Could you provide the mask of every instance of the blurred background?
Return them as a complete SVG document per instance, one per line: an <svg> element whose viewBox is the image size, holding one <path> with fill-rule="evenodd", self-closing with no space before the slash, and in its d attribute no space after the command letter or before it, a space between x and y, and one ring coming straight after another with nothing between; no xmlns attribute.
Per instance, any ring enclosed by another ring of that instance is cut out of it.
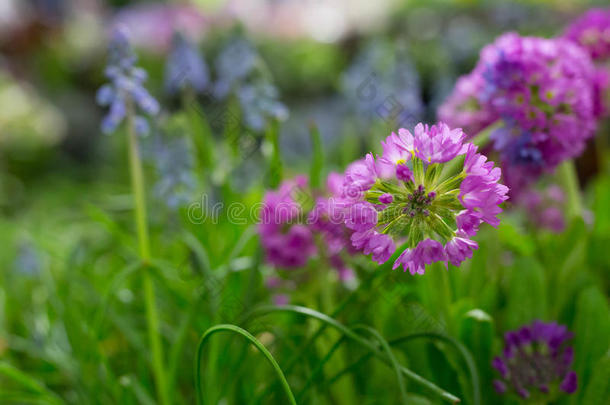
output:
<svg viewBox="0 0 610 405"><path fill-rule="evenodd" d="M0 349L0 359L12 362L61 394L67 403L148 403L154 391L148 369L143 317L137 281L116 280L134 254L127 150L124 134L104 135L99 126L106 111L95 103L96 91L104 83L109 33L116 27L127 27L140 64L149 74L146 86L162 106L158 120L151 122L151 133L142 140L154 249L179 271L159 294L163 334L168 342L174 341L180 315L187 313L199 284L180 285L194 279L198 250L182 238L189 232L204 246L210 266L239 274L223 281L223 288L250 303L271 301L260 273L252 280L243 271L261 256L247 226L225 223L204 227L192 220L192 207L239 200L252 206L273 181L266 178L264 162L271 146L260 135L269 116L280 121L279 148L285 176L308 171L313 152L308 127L314 122L321 132L325 172L344 169L347 164L377 146L390 131L389 115L399 118L402 127L436 120L436 109L450 93L458 77L472 69L483 46L505 31L549 37L558 35L569 21L590 7L607 2L579 0L408 0L265 0L205 1L0 0ZM596 285L579 303L592 309L582 325L607 324L606 313L594 309L607 307L609 262L601 257L610 238L610 178L603 171L603 156L592 145L578 161L579 173L595 223L595 237L582 247L584 224L569 225L563 236L533 235L519 212L492 237L492 229L481 236L482 253L461 285L466 301L460 313L481 306L495 317L494 336L536 315L573 320L578 310L571 301L578 289ZM573 282L575 291L556 298L550 285L539 300L538 273L497 276L515 291L520 283L526 284L517 301L499 288L487 290L474 269L492 263L518 271L545 263L552 272L569 254L574 266L592 265L591 275ZM174 88L178 80L170 75L171 55L178 47L177 33L198 49L206 65L200 88L187 100ZM192 363L197 337L210 323L210 318L200 314L185 333L185 353L178 353L177 402L193 403ZM216 143L212 167L200 168L191 156L196 148L181 122L193 112L205 115ZM388 299L365 317L378 320L389 334L402 329L392 322L392 304ZM453 371L439 377L428 362L446 365L435 351L425 363L431 369L423 374L462 393ZM241 127L252 139L232 139L227 127L235 99L241 107ZM258 79L228 96L227 85L254 69ZM581 366L585 382L594 361L604 353L603 341ZM382 403L393 403L379 374L376 391ZM486 403L497 401L490 390L491 371L485 372ZM409 297L415 287L410 281L391 297ZM581 342L583 348L609 336L604 332ZM402 284L403 274L392 274L384 285ZM534 258L536 242L547 256ZM553 258L553 253L567 246L566 256ZM256 375L256 367L250 364L243 375ZM231 253L241 242L246 247L235 255ZM366 299L358 305L366 312ZM97 312L102 304L108 315ZM99 349L88 349L93 340ZM283 403L279 393L274 403Z"/></svg>

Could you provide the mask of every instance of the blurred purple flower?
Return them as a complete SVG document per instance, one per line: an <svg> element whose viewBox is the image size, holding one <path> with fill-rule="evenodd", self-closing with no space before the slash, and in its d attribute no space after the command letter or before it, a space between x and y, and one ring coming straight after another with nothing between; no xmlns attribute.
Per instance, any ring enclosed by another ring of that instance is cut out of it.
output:
<svg viewBox="0 0 610 405"><path fill-rule="evenodd" d="M124 29L118 29L113 32L109 46L109 60L105 72L106 77L110 79L110 83L103 85L96 94L96 100L100 106L109 107L109 113L102 119L101 128L104 133L109 134L115 131L127 115L127 109L129 104L133 103L134 114L137 107L147 115L156 115L159 111L160 107L158 103L142 85L148 76L145 71L135 66L136 57L131 48L127 33ZM134 126L137 133L141 135L147 135L149 130L148 124L144 116L134 115Z"/></svg>
<svg viewBox="0 0 610 405"><path fill-rule="evenodd" d="M494 387L499 394L504 394L510 390L525 399L533 395L547 394L554 384L560 383L559 388L570 395L577 390L577 376L575 372L570 370L574 355L573 348L567 345L567 341L572 339L572 334L565 326L552 322L547 323L537 320L519 329L505 333L505 345L502 356L495 357L491 365L500 373L500 379L494 381Z"/></svg>
<svg viewBox="0 0 610 405"><path fill-rule="evenodd" d="M307 178L301 176L291 181L284 181L277 190L267 192L264 198L260 221L258 229L267 262L279 268L296 268L304 266L310 258L315 255L316 250L311 229L304 224L305 213L304 208L295 198L304 193L308 182Z"/></svg>
<svg viewBox="0 0 610 405"><path fill-rule="evenodd" d="M534 37L522 37L514 33L506 33L482 50L479 62L471 74L459 81L454 93L440 110L442 117L452 123L474 127L483 127L495 121L502 122L502 126L494 130L491 136L495 148L500 151L505 174L505 181L515 190L521 189L544 172L552 170L562 161L578 156L584 149L586 141L593 136L597 124L594 108L595 70L588 55L579 47L564 39L546 39Z"/></svg>
<svg viewBox="0 0 610 405"><path fill-rule="evenodd" d="M175 33L171 50L166 62L165 73L165 89L170 94L176 94L185 87L189 87L197 93L201 93L206 89L210 82L208 67L198 49L196 45L179 33Z"/></svg>
<svg viewBox="0 0 610 405"><path fill-rule="evenodd" d="M218 77L213 91L216 98L225 99L231 94L235 95L240 104L245 125L250 129L257 132L263 131L271 120L284 121L288 115L288 110L284 104L279 101L279 93L276 87L271 83L261 58L251 43L244 38L236 37L226 45L216 59L215 66Z"/></svg>
<svg viewBox="0 0 610 405"><path fill-rule="evenodd" d="M588 11L571 23L565 31L563 37L578 44L588 52L597 66L597 71L595 76L594 89L595 95L594 106L596 117L606 116L610 114L610 68L607 63L610 61L610 9L595 8Z"/></svg>
<svg viewBox="0 0 610 405"><path fill-rule="evenodd" d="M564 33L564 38L568 39L578 44L585 49L595 61L605 61L610 59L610 9L594 8L586 12L573 21L567 28Z"/></svg>

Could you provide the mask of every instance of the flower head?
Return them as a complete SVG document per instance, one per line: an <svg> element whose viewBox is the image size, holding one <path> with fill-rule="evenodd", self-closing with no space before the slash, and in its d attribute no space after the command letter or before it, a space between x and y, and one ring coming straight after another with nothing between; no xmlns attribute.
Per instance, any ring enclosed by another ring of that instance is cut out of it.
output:
<svg viewBox="0 0 610 405"><path fill-rule="evenodd" d="M571 40L587 50L593 59L602 61L610 59L610 9L595 8L587 11L570 24L564 33L564 38Z"/></svg>
<svg viewBox="0 0 610 405"><path fill-rule="evenodd" d="M473 72L458 79L454 89L447 100L439 107L438 112L439 119L451 126L461 128L467 133L472 136L476 134L492 123L497 119L491 110L480 101L479 97L485 86L485 80L479 72Z"/></svg>
<svg viewBox="0 0 610 405"><path fill-rule="evenodd" d="M561 390L569 394L575 392L577 388L577 376L575 372L570 370L574 355L572 347L567 346L566 342L571 339L572 335L565 326L553 322L547 323L538 320L517 330L505 333L505 345L502 356L498 356L493 360L492 365L500 375L500 379L494 380L494 387L498 393L503 394L509 391L513 391L524 399L533 396L548 394L554 384L558 383Z"/></svg>
<svg viewBox="0 0 610 405"><path fill-rule="evenodd" d="M103 132L108 134L114 132L127 115L129 105L133 103L133 108L138 108L146 114L155 116L159 111L159 104L142 85L147 77L145 71L135 66L136 57L131 48L126 32L118 28L113 33L109 47L109 62L105 72L106 77L110 79L110 83L104 85L98 90L96 98L99 105L109 107L109 112L102 121L101 127ZM135 115L134 120L135 131L141 135L149 134L148 121L142 115Z"/></svg>
<svg viewBox="0 0 610 405"><path fill-rule="evenodd" d="M436 262L450 262L458 267L479 246L469 238L475 234L483 221L497 227L499 221L496 216L501 210L498 206L507 199L508 188L498 183L501 174L500 169L478 152L475 145L463 142L466 136L460 129L452 129L442 122L430 127L418 123L413 133L401 128L398 135L392 134L382 143L383 155L375 157L369 153L365 160L354 163L346 171L343 193L346 199L345 216L345 225L354 232L351 237L353 246L365 254L372 254L373 260L382 263L388 260L398 245L406 245L405 249L394 263L394 268L402 267L414 274L424 274L426 265ZM445 173L447 164L463 155L464 162L458 173Z"/></svg>
<svg viewBox="0 0 610 405"><path fill-rule="evenodd" d="M495 122L501 123L491 134L495 149L500 151L503 166L510 168L511 179L505 179L511 185L525 183L554 168L561 162L579 155L584 150L585 142L593 135L595 128L595 70L588 55L578 46L564 39L546 39L534 37L522 37L514 33L503 35L482 50L478 64L470 75L459 82L469 84L458 86L444 106L440 108L443 118L451 122L466 121L466 125L481 126ZM468 108L453 107L471 104L476 115L472 122L468 122L469 115L464 115Z"/></svg>
<svg viewBox="0 0 610 405"><path fill-rule="evenodd" d="M196 92L201 93L206 89L210 81L208 67L195 45L181 34L176 33L173 38L171 51L166 62L165 75L165 86L167 93L174 94L185 87L189 87Z"/></svg>
<svg viewBox="0 0 610 405"><path fill-rule="evenodd" d="M344 176L338 173L332 173L328 176L325 190L315 190L318 197L314 199L309 192L307 179L302 176L283 182L276 191L268 191L265 195L258 230L268 263L280 270L296 269L305 265L309 259L320 258L328 262L336 270L339 281L347 284L354 279L355 275L344 259L346 254L356 253L356 249L351 244L350 238L354 232L344 224L346 200L343 193ZM271 278L267 284L270 289L284 288L290 284L279 278ZM316 239L319 243L316 248Z"/></svg>
<svg viewBox="0 0 610 405"><path fill-rule="evenodd" d="M587 51L597 66L597 69L594 80L594 108L596 116L607 116L610 112L610 69L607 64L610 60L610 9L595 8L588 11L582 15L569 25L564 33L563 37L577 44Z"/></svg>
<svg viewBox="0 0 610 405"><path fill-rule="evenodd" d="M269 191L265 194L258 231L261 237L261 241L266 254L266 260L274 266L282 268L294 268L304 266L307 262L316 252L313 236L311 229L304 224L305 213L302 204L296 200L296 196L300 195L299 191L307 187L307 178L299 177L292 181L284 181L276 191Z"/></svg>

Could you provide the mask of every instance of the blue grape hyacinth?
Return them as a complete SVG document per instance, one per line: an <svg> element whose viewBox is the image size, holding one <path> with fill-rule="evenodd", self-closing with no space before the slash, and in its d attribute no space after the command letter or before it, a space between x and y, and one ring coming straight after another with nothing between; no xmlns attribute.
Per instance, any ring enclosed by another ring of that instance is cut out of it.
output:
<svg viewBox="0 0 610 405"><path fill-rule="evenodd" d="M109 112L103 119L101 125L102 132L106 134L113 133L123 121L132 107L135 113L136 108L148 115L157 115L160 109L159 103L150 94L143 85L148 76L143 69L134 66L137 58L130 45L127 33L124 29L118 29L113 32L109 46L109 61L104 74L110 81L99 89L96 96L97 103L102 106L109 107ZM149 131L148 122L144 116L136 114L134 118L134 129L140 135L147 135Z"/></svg>
<svg viewBox="0 0 610 405"><path fill-rule="evenodd" d="M288 109L279 99L279 92L270 80L269 75L260 56L250 42L243 38L237 37L228 43L218 56L215 63L218 79L214 86L214 96L223 100L233 93L236 97L243 112L243 120L246 128L259 132L264 130L268 122L273 119L283 121L288 117Z"/></svg>
<svg viewBox="0 0 610 405"><path fill-rule="evenodd" d="M197 93L201 93L205 91L210 83L209 70L207 65L196 45L184 36L176 32L173 39L171 51L166 62L165 75L165 91L170 94L175 94L187 87Z"/></svg>

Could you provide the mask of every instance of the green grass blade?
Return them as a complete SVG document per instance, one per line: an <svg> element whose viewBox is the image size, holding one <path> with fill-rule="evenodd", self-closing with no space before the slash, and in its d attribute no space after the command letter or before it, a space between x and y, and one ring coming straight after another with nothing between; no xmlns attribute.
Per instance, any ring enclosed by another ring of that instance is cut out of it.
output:
<svg viewBox="0 0 610 405"><path fill-rule="evenodd" d="M32 393L37 394L47 400L47 403L54 404L63 404L64 402L58 395L51 391L42 384L35 380L35 379L24 373L10 364L5 362L0 362L0 374L24 387L23 388ZM24 397L27 396L24 392Z"/></svg>
<svg viewBox="0 0 610 405"><path fill-rule="evenodd" d="M373 344L353 331L334 319L320 312L305 307L289 305L277 306L266 305L256 308L249 313L246 319L250 319L259 316L274 312L287 312L307 316L321 321L343 333L347 337L365 347L369 350L377 357L388 364L392 361ZM399 367L403 374L415 382L427 388L443 399L453 403L458 403L462 401L459 398L437 386L424 378L403 366Z"/></svg>
<svg viewBox="0 0 610 405"><path fill-rule="evenodd" d="M309 129L311 142L312 142L312 158L310 170L310 184L313 189L317 189L321 186L322 182L322 172L324 163L324 159L323 150L320 132L316 125L312 122Z"/></svg>
<svg viewBox="0 0 610 405"><path fill-rule="evenodd" d="M296 405L296 401L283 372L276 361L266 347L247 331L237 326L228 324L221 324L209 328L202 336L198 345L196 357L195 368L197 399L198 404L202 404L202 394L201 383L202 379L201 372L201 361L203 348L206 341L215 333L223 331L234 332L244 337L258 349L268 360L274 369L283 387L285 392L289 399L291 405Z"/></svg>
<svg viewBox="0 0 610 405"><path fill-rule="evenodd" d="M384 339L378 331L368 326L362 325L358 325L353 328L358 329L366 331L377 339L386 353L391 362L396 374L397 380L399 387L403 404L406 405L408 404L408 397L404 379L401 372L400 364L393 353L391 348L387 341Z"/></svg>

